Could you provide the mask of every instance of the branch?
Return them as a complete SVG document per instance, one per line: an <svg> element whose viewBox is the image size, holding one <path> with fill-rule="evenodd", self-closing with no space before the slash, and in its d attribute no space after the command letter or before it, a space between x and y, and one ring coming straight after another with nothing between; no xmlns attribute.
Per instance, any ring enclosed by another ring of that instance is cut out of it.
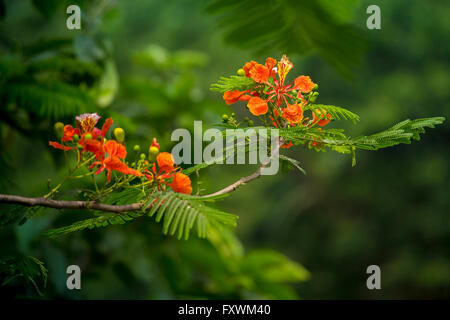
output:
<svg viewBox="0 0 450 320"><path fill-rule="evenodd" d="M94 201L77 201L55 200L44 198L43 197L37 198L31 198L14 195L10 195L0 194L0 203L6 203L23 205L28 206L39 206L58 209L90 209L109 212L121 213L123 212L140 210L144 204L141 203L136 203L124 205L113 205L98 203Z"/></svg>
<svg viewBox="0 0 450 320"><path fill-rule="evenodd" d="M100 203L93 201L77 201L55 200L42 197L36 198L32 198L13 195L0 194L0 203L17 204L27 206L38 206L59 209L91 209L101 211L119 213L141 210L144 204L142 203L135 203L124 205L112 205ZM266 167L271 161L273 157L278 155L280 147L284 142L281 137L276 146L272 151L270 158L259 167L256 172L248 176L241 178L234 183L214 193L204 196L205 197L215 196L225 194L234 191L241 186L260 177L262 168Z"/></svg>
<svg viewBox="0 0 450 320"><path fill-rule="evenodd" d="M271 161L274 156L278 156L279 152L280 146L284 144L284 139L280 138L275 148L272 150L270 158L265 162L252 174L248 176L244 177L241 178L234 183L214 193L207 195L203 197L208 197L222 195L234 191L241 186L247 183L260 177L262 168L265 168Z"/></svg>

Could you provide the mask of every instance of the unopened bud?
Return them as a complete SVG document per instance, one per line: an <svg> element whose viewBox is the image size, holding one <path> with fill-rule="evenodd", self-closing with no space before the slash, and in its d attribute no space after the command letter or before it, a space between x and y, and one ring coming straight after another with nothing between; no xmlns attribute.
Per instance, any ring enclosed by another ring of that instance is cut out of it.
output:
<svg viewBox="0 0 450 320"><path fill-rule="evenodd" d="M141 153L140 155L140 159L143 160L145 160L146 156L145 153Z"/></svg>
<svg viewBox="0 0 450 320"><path fill-rule="evenodd" d="M226 123L227 122L229 118L228 115L224 114L223 113L222 118L223 122Z"/></svg>
<svg viewBox="0 0 450 320"><path fill-rule="evenodd" d="M54 124L54 128L56 135L60 138L62 138L64 131L64 124L61 122L57 122Z"/></svg>
<svg viewBox="0 0 450 320"><path fill-rule="evenodd" d="M133 149L135 152L139 152L140 150L140 145L136 145L138 144L134 145Z"/></svg>
<svg viewBox="0 0 450 320"><path fill-rule="evenodd" d="M93 134L88 133L84 135L84 139L89 140L93 138L92 135Z"/></svg>
<svg viewBox="0 0 450 320"><path fill-rule="evenodd" d="M240 76L245 76L245 71L241 68L237 70L237 75Z"/></svg>
<svg viewBox="0 0 450 320"><path fill-rule="evenodd" d="M113 133L116 140L121 143L125 140L125 131L121 128L119 127L114 129Z"/></svg>
<svg viewBox="0 0 450 320"><path fill-rule="evenodd" d="M149 161L153 162L155 161L157 156L159 153L159 149L155 146L151 146L149 149Z"/></svg>
<svg viewBox="0 0 450 320"><path fill-rule="evenodd" d="M315 84L313 88L313 90L318 90L319 87L318 84Z"/></svg>
<svg viewBox="0 0 450 320"><path fill-rule="evenodd" d="M251 120L248 121L248 126L253 126L254 124L255 123Z"/></svg>
<svg viewBox="0 0 450 320"><path fill-rule="evenodd" d="M80 137L79 136L78 134L74 134L73 136L73 140L74 142L78 142Z"/></svg>
<svg viewBox="0 0 450 320"><path fill-rule="evenodd" d="M310 102L315 102L317 98L319 95L319 93L318 92L314 92L311 96L310 94L309 101Z"/></svg>

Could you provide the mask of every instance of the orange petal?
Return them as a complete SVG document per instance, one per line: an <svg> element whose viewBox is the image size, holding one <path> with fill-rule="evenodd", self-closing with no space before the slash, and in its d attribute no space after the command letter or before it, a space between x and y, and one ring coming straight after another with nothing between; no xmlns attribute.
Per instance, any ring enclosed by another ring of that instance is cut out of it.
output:
<svg viewBox="0 0 450 320"><path fill-rule="evenodd" d="M190 178L186 175L182 173L176 173L170 185L171 187L175 192L187 194L191 194L192 192L191 182Z"/></svg>
<svg viewBox="0 0 450 320"><path fill-rule="evenodd" d="M309 92L314 88L315 84L311 79L309 76L305 76L304 75L297 77L294 81L294 85L293 89L294 89L298 90L304 93L308 93Z"/></svg>
<svg viewBox="0 0 450 320"><path fill-rule="evenodd" d="M105 145L104 147L106 152L111 156L115 156L121 159L123 159L125 158L127 153L126 150L125 146L124 146L116 141L114 140L108 140Z"/></svg>
<svg viewBox="0 0 450 320"><path fill-rule="evenodd" d="M262 115L267 113L268 109L267 101L262 99L258 97L252 97L249 101L247 105L251 113L256 116Z"/></svg>
<svg viewBox="0 0 450 320"><path fill-rule="evenodd" d="M226 104L229 105L236 103L247 91L243 91L235 90L233 91L226 91L223 96L223 98Z"/></svg>
<svg viewBox="0 0 450 320"><path fill-rule="evenodd" d="M171 172L174 168L174 160L173 155L167 152L161 152L163 153L159 153L156 160L160 171L169 172Z"/></svg>
<svg viewBox="0 0 450 320"><path fill-rule="evenodd" d="M299 104L294 104L292 105L288 105L285 109L284 107L282 116L291 124L296 124L300 122L303 118L303 112Z"/></svg>
<svg viewBox="0 0 450 320"><path fill-rule="evenodd" d="M60 149L66 151L74 149L76 149L76 147L72 147L64 146L61 144L57 142L49 141L49 145L55 148Z"/></svg>
<svg viewBox="0 0 450 320"><path fill-rule="evenodd" d="M268 80L270 75L270 71L272 71L265 66L260 64L255 64L252 69L250 69L249 73L252 79L256 82L261 83L266 83Z"/></svg>
<svg viewBox="0 0 450 320"><path fill-rule="evenodd" d="M113 119L111 118L107 118L109 119L106 119L102 127L101 133L103 137L104 137L110 128L113 123Z"/></svg>

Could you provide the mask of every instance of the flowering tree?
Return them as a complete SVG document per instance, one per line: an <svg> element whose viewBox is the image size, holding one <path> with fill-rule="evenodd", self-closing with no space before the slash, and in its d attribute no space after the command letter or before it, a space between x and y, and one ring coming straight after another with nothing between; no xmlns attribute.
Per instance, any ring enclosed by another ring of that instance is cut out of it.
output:
<svg viewBox="0 0 450 320"><path fill-rule="evenodd" d="M210 230L221 230L222 226L234 226L238 217L209 206L208 202L215 201L260 176L262 169L268 162L261 163L257 171L214 193L203 195L199 191L194 196L189 175L214 163L202 163L182 170L175 162L171 152L160 152L160 146L155 137L148 147L148 153L140 153L140 145L133 146L133 159L127 159L124 130L119 127L113 130L112 139L106 139L114 120L108 117L99 128L100 116L96 113L87 113L75 117L75 124L55 123L55 130L59 141L50 141L49 145L64 152L68 169L67 176L44 196L37 198L29 198L16 195L0 195L0 202L31 206L40 206L61 209L85 209L103 212L95 217L45 232L53 237L84 229L119 224L147 215L163 222L163 233L187 239L193 228L200 237L208 237ZM318 86L306 75L297 76L291 84L285 79L293 65L285 55L278 61L268 57L263 65L251 60L238 70L236 76L223 77L211 89L222 93L226 104L230 105L240 101L246 101L248 110L257 118L259 125L255 126L253 120L238 121L233 114L223 116L224 128L239 128L245 123L259 134L261 129L268 130L276 129L279 133L275 146L270 151L270 157L279 156L279 148L290 148L295 145L321 151L330 150L352 155L352 164L356 165L355 154L356 149L371 150L394 146L401 143L410 143L411 139L418 140L425 127L432 128L446 120L442 117L405 120L380 133L352 138L346 135L342 129L325 128L331 121L344 119L359 122L359 115L340 107L315 103L318 96ZM67 180L92 178L93 190L83 190L83 200L62 200L57 196ZM280 159L288 162L303 171L296 160L280 154ZM107 174L104 185L98 185L96 177L101 174ZM249 140L239 147L248 151Z"/></svg>

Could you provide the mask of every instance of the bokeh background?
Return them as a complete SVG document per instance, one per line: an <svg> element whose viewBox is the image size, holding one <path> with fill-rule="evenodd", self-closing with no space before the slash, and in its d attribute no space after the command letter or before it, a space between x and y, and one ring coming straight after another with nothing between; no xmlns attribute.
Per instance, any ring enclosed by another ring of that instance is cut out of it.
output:
<svg viewBox="0 0 450 320"><path fill-rule="evenodd" d="M269 1L242 0L238 1L112 1L0 0L0 192L39 197L47 192L47 183L60 180L65 171L62 155L48 147L48 140L54 139L53 124L57 121L71 123L76 114L88 111L115 118L115 123L126 130L128 146L138 143L145 149L156 136L164 150L171 149L170 134L176 127L192 128L194 120L203 120L204 128L219 122L223 113L236 112L238 117L249 116L243 104L227 107L219 94L209 91L209 86L221 76L233 75L246 61L289 55L295 66L290 76L308 74L321 88L318 102L346 107L360 115L361 123L334 122L331 126L344 128L352 136L374 133L407 118L442 116L449 118L450 82L450 7L448 1ZM125 225L85 231L50 240L41 232L85 218L92 213L49 210L18 210L15 221L10 221L11 206L1 205L0 217L1 295L38 298L101 299L259 298L276 299L426 299L450 297L449 143L450 131L446 124L426 132L421 141L375 152L357 152L357 166L352 169L349 157L329 152L320 154L302 147L289 149L289 155L299 160L308 173L306 177L296 170L260 178L216 204L222 209L240 216L236 230L228 233L228 242L200 240L195 237L183 242L161 234L161 226L148 217ZM213 192L255 169L250 166L218 166L201 171L202 189ZM30 256L38 258L49 269L46 287L42 277L10 277L7 260L24 261ZM67 4L78 3L82 10L82 29L69 31L65 25ZM82 290L66 290L66 266L77 263L82 269ZM366 289L366 267L373 264L381 267L382 290ZM366 29L367 7L373 3L381 7L381 30ZM61 198L74 198L81 187L90 187L89 181L67 187Z"/></svg>

